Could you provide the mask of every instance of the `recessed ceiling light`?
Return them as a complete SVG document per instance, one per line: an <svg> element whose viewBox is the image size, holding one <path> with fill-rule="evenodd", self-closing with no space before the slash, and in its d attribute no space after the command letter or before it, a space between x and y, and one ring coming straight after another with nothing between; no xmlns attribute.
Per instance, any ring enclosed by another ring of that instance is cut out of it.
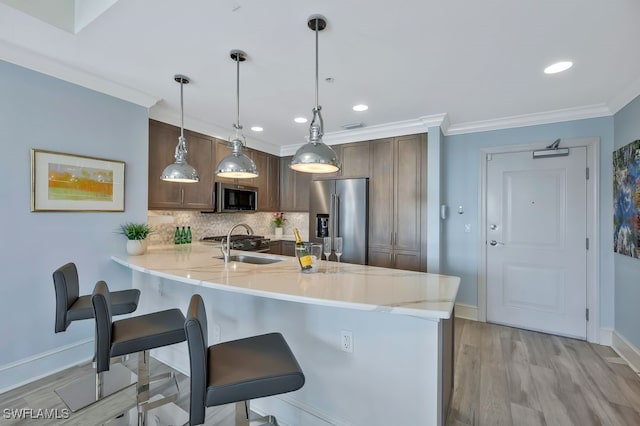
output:
<svg viewBox="0 0 640 426"><path fill-rule="evenodd" d="M258 126L254 126L250 128L252 129L250 130L257 132L262 132L264 129L262 127Z"/></svg>
<svg viewBox="0 0 640 426"><path fill-rule="evenodd" d="M547 74L553 74L562 72L572 67L573 63L574 62L568 61L561 61L548 66L544 69L544 73Z"/></svg>
<svg viewBox="0 0 640 426"><path fill-rule="evenodd" d="M298 117L294 118L294 120L296 123L306 123L308 121L307 118L303 117Z"/></svg>
<svg viewBox="0 0 640 426"><path fill-rule="evenodd" d="M353 110L359 112L368 110L368 106L363 104L359 104L354 106L353 105Z"/></svg>

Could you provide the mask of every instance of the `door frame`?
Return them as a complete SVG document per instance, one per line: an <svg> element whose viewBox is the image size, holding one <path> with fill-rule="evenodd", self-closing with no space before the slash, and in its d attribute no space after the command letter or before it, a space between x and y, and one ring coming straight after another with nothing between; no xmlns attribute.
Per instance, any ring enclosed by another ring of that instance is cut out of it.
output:
<svg viewBox="0 0 640 426"><path fill-rule="evenodd" d="M581 147L586 147L587 153L587 166L589 170L589 178L587 182L587 203L586 214L587 238L589 238L589 249L587 253L587 285L586 304L589 311L589 319L587 323L586 338L588 342L599 343L600 339L599 332L600 325L599 314L599 298L600 284L599 275L600 241L598 227L600 217L599 210L600 195L599 191L600 171L600 138L595 137L580 139L562 139L560 143L562 148ZM478 228L480 232L479 244L478 299L478 320L486 323L487 305L487 269L486 265L487 257L486 213L487 201L487 154L510 153L543 149L554 141L552 140L528 144L499 146L480 149L479 205L480 209Z"/></svg>

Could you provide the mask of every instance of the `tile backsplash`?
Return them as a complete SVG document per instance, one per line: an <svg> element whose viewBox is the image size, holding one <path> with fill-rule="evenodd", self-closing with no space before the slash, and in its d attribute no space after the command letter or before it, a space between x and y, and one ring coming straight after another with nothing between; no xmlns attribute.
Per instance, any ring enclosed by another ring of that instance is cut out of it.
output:
<svg viewBox="0 0 640 426"><path fill-rule="evenodd" d="M168 244L173 244L173 238L176 226L191 226L194 242L206 236L213 236L226 235L232 226L239 223L245 223L252 227L256 235L273 235L275 226L272 221L272 213L265 212L247 213L233 213L211 214L192 211L162 211L154 210L148 212L148 223L154 230L149 239L149 243L153 245ZM291 213L285 212L286 221L284 227L284 235L292 235L295 226L300 230L301 236L304 240L308 240L308 213ZM241 233L244 229L238 229L233 233Z"/></svg>

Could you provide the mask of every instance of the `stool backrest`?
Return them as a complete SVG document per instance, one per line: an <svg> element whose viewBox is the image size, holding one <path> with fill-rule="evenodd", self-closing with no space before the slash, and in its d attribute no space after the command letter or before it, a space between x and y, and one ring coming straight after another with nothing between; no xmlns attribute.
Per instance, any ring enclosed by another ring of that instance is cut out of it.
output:
<svg viewBox="0 0 640 426"><path fill-rule="evenodd" d="M98 373L109 370L111 356L112 328L112 324L111 301L110 292L107 285L104 281L98 281L95 286L92 296L92 302L96 325L96 331L95 335L96 343L96 369Z"/></svg>
<svg viewBox="0 0 640 426"><path fill-rule="evenodd" d="M207 320L205 308L202 298L198 293L192 296L187 312L185 324L185 331L187 339L190 361L190 380L191 384L190 407L190 424L203 424L205 415L205 404L208 368L208 337Z"/></svg>
<svg viewBox="0 0 640 426"><path fill-rule="evenodd" d="M70 262L60 267L53 273L53 277L56 300L55 333L66 331L71 321L67 319L67 311L79 297L79 283L77 269L75 264Z"/></svg>

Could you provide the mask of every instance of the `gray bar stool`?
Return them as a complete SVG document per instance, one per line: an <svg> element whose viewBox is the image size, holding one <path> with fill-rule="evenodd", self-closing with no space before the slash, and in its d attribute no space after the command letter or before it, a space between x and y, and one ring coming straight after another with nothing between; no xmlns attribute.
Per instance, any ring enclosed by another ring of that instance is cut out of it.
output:
<svg viewBox="0 0 640 426"><path fill-rule="evenodd" d="M71 262L56 269L53 274L53 278L56 300L55 333L65 332L73 321L93 319L94 315L91 299L91 295L79 295L79 280L76 265ZM95 393L97 376L94 372L55 390L60 397L70 410L74 412L91 404L98 400ZM137 308L140 295L140 291L136 289L129 289L112 293L113 301L113 315L128 314L134 312ZM103 378L105 383L103 396L107 396L131 384L131 371L120 364L107 376Z"/></svg>
<svg viewBox="0 0 640 426"><path fill-rule="evenodd" d="M111 367L111 358L138 352L138 380L137 391L138 425L146 425L146 412L161 405L177 400L177 393L154 401L150 402L149 375L149 350L182 342L186 340L184 327L185 317L179 309L171 309L115 321L112 321L112 305L111 296L107 284L103 281L99 281L95 286L92 297L92 302L96 324L96 368L100 378ZM171 373L170 377L177 388L175 377ZM97 387L99 393L103 382L99 381Z"/></svg>
<svg viewBox="0 0 640 426"><path fill-rule="evenodd" d="M249 400L298 390L305 384L305 377L297 361L281 333L265 334L208 346L207 321L205 308L201 295L195 294L191 299L184 328L186 332L190 358L190 380L191 384L189 425L204 424L206 407L236 402L236 425L249 425ZM265 421L278 425L274 416L267 416L261 419L251 419Z"/></svg>

